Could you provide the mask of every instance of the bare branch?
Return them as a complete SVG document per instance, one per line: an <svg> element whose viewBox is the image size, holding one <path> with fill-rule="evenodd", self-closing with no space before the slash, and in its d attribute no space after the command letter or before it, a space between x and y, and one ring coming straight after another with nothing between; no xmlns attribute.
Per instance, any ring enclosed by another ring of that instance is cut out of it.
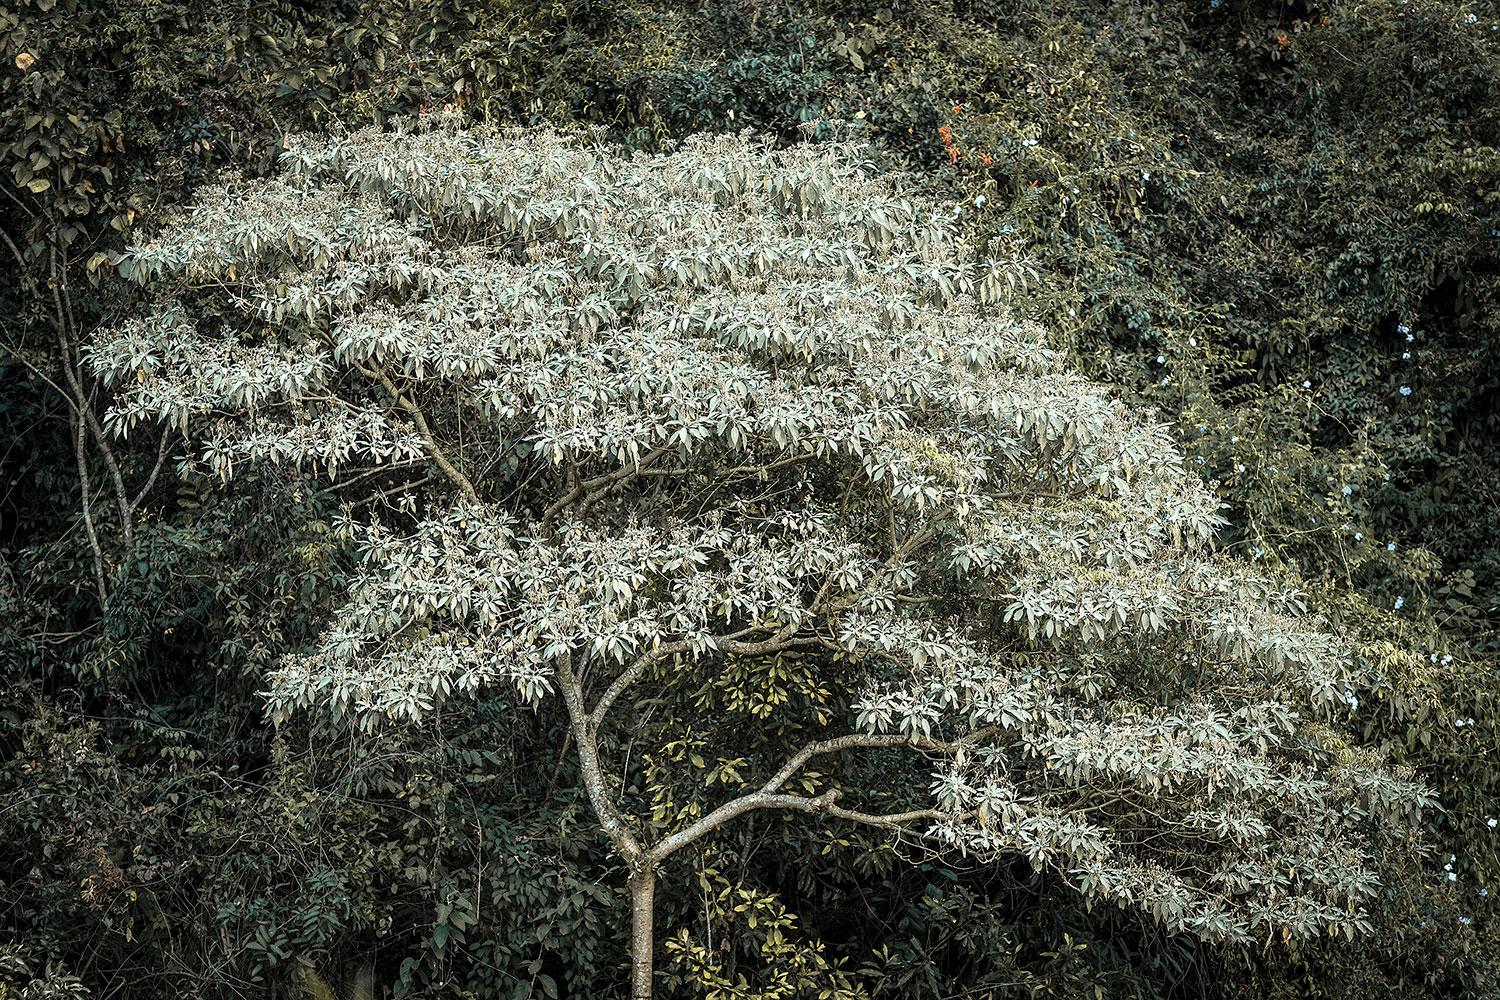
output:
<svg viewBox="0 0 1500 1000"><path fill-rule="evenodd" d="M808 743L790 757L780 769L756 791L720 806L693 824L659 842L652 852L663 858L707 834L735 817L759 808L794 808L812 812L811 803L822 802L818 810L837 817L870 825L893 826L918 819L935 818L947 815L933 810L923 810L882 816L843 809L832 804L836 791L826 792L815 798L781 795L779 790L814 757L854 749L868 749L906 746L919 751L954 752L1000 732L1001 726L991 724L952 740L940 740L915 735L858 733Z"/></svg>
<svg viewBox="0 0 1500 1000"><path fill-rule="evenodd" d="M672 656L691 651L695 645L686 639L664 644L636 658L626 669L619 674L597 701L589 719L595 727L601 726L608 711L621 694L640 679L650 667ZM763 641L745 641L737 637L757 630L751 629L728 636L717 637L712 640L714 647L722 652L742 656L762 655L781 651L797 645L811 645L820 642L816 638L796 639L795 634L800 627L800 623L791 623Z"/></svg>
<svg viewBox="0 0 1500 1000"><path fill-rule="evenodd" d="M62 370L74 397L76 409L84 426L95 441L105 462L120 512L122 537L128 546L133 534L132 510L118 461L96 414L82 380L81 362L75 357L75 349L72 343L71 308L64 302L63 294L66 278L66 261L60 262L55 242L49 249L49 262L52 272L50 287L56 312L53 320L56 337L60 349Z"/></svg>
<svg viewBox="0 0 1500 1000"><path fill-rule="evenodd" d="M129 505L129 511L133 515L147 496L154 483L167 455L167 445L171 429L169 424L163 428L155 462L144 483Z"/></svg>
<svg viewBox="0 0 1500 1000"><path fill-rule="evenodd" d="M876 814L843 808L835 804L841 793L836 789L831 789L814 797L762 792L751 793L723 806L681 831L661 841L646 855L650 864L659 864L676 851L693 842L732 819L751 811L766 809L783 809L823 815L887 829L898 829L916 821L948 818L952 815L936 809L921 809L889 814Z"/></svg>
<svg viewBox="0 0 1500 1000"><path fill-rule="evenodd" d="M540 520L543 532L549 532L556 515L587 494L602 487L607 487L640 474L655 461L673 450L671 445L663 443L632 465L586 480L579 480L561 497L546 508Z"/></svg>
<svg viewBox="0 0 1500 1000"><path fill-rule="evenodd" d="M89 473L85 443L85 428L77 407L72 407L76 464L80 488L82 517L92 554L98 596L102 608L108 609L108 596L102 551L92 515L92 502L89 485Z"/></svg>

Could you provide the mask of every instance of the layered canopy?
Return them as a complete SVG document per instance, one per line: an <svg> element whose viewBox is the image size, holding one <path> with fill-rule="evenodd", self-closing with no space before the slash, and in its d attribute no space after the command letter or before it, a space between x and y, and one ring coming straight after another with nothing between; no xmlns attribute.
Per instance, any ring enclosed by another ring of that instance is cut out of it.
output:
<svg viewBox="0 0 1500 1000"><path fill-rule="evenodd" d="M1016 269L980 264L952 220L841 143L780 148L750 136L699 138L668 154L627 156L586 134L469 128L434 118L397 130L295 138L278 177L204 190L192 212L120 262L124 273L162 290L156 309L93 343L88 359L118 392L108 420L120 433L166 420L202 441L201 462L227 481L250 462L283 462L348 482L351 498L415 497L392 522L351 514L363 564L318 647L284 662L269 682L272 717L319 705L373 722L417 718L444 698L504 682L532 700L559 690L591 735L667 669L712 671L726 659L802 650L863 690L845 732L795 751L720 818L755 808L791 808L903 829L987 858L1017 853L1063 872L1087 894L1145 909L1170 928L1230 940L1361 927L1378 860L1428 798L1423 790L1349 750L1331 723L1361 684L1361 666L1292 591L1212 552L1217 500L1181 461L1166 431L1066 368L1041 331L1008 315ZM819 754L896 746L932 757L931 788L912 788L910 812L882 816L782 791L797 770ZM595 801L603 819L640 829L627 808ZM712 830L667 831L672 849Z"/></svg>

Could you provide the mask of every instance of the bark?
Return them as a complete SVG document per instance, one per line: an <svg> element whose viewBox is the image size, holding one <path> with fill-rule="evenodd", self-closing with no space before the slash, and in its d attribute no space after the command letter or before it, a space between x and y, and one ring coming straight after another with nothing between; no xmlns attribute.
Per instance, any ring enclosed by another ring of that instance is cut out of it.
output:
<svg viewBox="0 0 1500 1000"><path fill-rule="evenodd" d="M639 869L630 881L632 926L631 937L631 1000L651 1000L653 992L654 944L654 897L656 874L654 868L648 866Z"/></svg>
<svg viewBox="0 0 1500 1000"><path fill-rule="evenodd" d="M581 778L592 808L604 831L627 864L635 866L644 851L631 830L625 815L613 802L611 796L612 781L607 781L598 754L597 730L584 704L581 681L573 669L570 656L564 656L555 663L555 677L568 714L580 765Z"/></svg>

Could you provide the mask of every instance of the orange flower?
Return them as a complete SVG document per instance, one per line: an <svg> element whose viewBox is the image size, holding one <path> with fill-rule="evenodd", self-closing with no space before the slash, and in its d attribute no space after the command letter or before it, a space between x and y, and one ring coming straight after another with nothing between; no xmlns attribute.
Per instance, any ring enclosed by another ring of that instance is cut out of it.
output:
<svg viewBox="0 0 1500 1000"><path fill-rule="evenodd" d="M1285 32L1280 32L1275 36L1275 40L1279 47L1285 48L1289 42L1289 38Z"/></svg>
<svg viewBox="0 0 1500 1000"><path fill-rule="evenodd" d="M989 167L993 162L992 157L988 154L981 154L981 161L984 166Z"/></svg>
<svg viewBox="0 0 1500 1000"><path fill-rule="evenodd" d="M952 108L952 114L957 115L961 113L964 105L961 103L955 103Z"/></svg>
<svg viewBox="0 0 1500 1000"><path fill-rule="evenodd" d="M950 146L947 150L949 158L950 164L957 163L959 159L959 151L955 148Z"/></svg>

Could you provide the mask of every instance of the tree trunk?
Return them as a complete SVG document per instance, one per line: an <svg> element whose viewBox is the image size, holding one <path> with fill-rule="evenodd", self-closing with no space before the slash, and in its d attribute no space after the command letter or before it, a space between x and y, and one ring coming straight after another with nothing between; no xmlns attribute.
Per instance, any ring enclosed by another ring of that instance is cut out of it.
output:
<svg viewBox="0 0 1500 1000"><path fill-rule="evenodd" d="M644 867L634 875L630 881L632 920L631 951L631 1000L650 1000L653 994L654 896L656 874L653 868Z"/></svg>

